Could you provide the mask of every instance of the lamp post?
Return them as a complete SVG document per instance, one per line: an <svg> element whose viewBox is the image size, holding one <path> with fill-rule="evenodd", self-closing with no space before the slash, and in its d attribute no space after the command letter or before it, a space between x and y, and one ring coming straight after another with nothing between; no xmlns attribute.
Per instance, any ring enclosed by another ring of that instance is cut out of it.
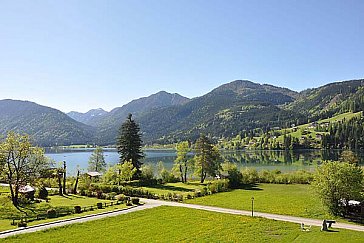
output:
<svg viewBox="0 0 364 243"><path fill-rule="evenodd" d="M251 214L252 218L254 215L254 197L251 198L252 202L252 208L251 211L252 209Z"/></svg>

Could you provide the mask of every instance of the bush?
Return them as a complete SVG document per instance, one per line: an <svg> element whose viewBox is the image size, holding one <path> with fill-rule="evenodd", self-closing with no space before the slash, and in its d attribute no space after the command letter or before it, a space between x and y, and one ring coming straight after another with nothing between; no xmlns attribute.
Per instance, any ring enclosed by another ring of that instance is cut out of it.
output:
<svg viewBox="0 0 364 243"><path fill-rule="evenodd" d="M47 217L50 218L56 218L57 217L57 213L55 209L51 209L47 210Z"/></svg>
<svg viewBox="0 0 364 243"><path fill-rule="evenodd" d="M242 179L242 174L238 169L236 164L228 162L226 162L222 164L223 170L228 174L227 178L229 179L229 187L232 188L237 188L241 185Z"/></svg>
<svg viewBox="0 0 364 243"><path fill-rule="evenodd" d="M207 188L210 193L211 194L219 192L224 192L229 190L229 180L225 179L221 179L223 180L217 180L213 181L208 184Z"/></svg>
<svg viewBox="0 0 364 243"><path fill-rule="evenodd" d="M110 193L105 194L105 199L108 200L114 200L116 195L118 195L114 192L110 192Z"/></svg>
<svg viewBox="0 0 364 243"><path fill-rule="evenodd" d="M140 200L138 199L140 198L134 197L131 199L132 204L137 205L139 205Z"/></svg>
<svg viewBox="0 0 364 243"><path fill-rule="evenodd" d="M82 212L81 206L75 206L74 209L75 213L77 214Z"/></svg>
<svg viewBox="0 0 364 243"><path fill-rule="evenodd" d="M196 198L197 197L201 197L202 195L201 190L197 189L194 191L194 197Z"/></svg>
<svg viewBox="0 0 364 243"><path fill-rule="evenodd" d="M179 179L175 177L173 173L165 169L164 169L161 171L162 183L169 183L178 182L179 180Z"/></svg>
<svg viewBox="0 0 364 243"><path fill-rule="evenodd" d="M105 193L104 195L102 191L98 191L96 195L97 198L100 199L105 199L106 195L105 197Z"/></svg>
<svg viewBox="0 0 364 243"><path fill-rule="evenodd" d="M110 193L112 191L112 187L109 185L108 185L103 184L99 186L100 191L102 191L104 193Z"/></svg>
<svg viewBox="0 0 364 243"><path fill-rule="evenodd" d="M242 183L245 184L253 184L259 182L259 176L257 170L253 168L246 168L241 172L242 176Z"/></svg>
<svg viewBox="0 0 364 243"><path fill-rule="evenodd" d="M37 198L43 199L47 199L48 195L48 191L47 190L43 185L39 190L37 194Z"/></svg>
<svg viewBox="0 0 364 243"><path fill-rule="evenodd" d="M115 197L117 201L123 202L122 203L126 201L126 198L124 194L120 194Z"/></svg>
<svg viewBox="0 0 364 243"><path fill-rule="evenodd" d="M26 227L27 226L27 222L22 220L19 222L18 223L18 227Z"/></svg>

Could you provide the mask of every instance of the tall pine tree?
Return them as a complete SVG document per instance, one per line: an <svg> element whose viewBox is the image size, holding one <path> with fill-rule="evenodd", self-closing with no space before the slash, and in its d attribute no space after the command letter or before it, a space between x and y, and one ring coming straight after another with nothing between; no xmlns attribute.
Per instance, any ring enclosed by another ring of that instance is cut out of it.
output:
<svg viewBox="0 0 364 243"><path fill-rule="evenodd" d="M120 165L127 161L131 161L133 165L137 170L137 174L140 174L140 168L142 164L141 160L144 156L142 150L142 143L140 130L139 126L132 118L132 114L129 114L127 119L121 126L119 130L119 135L117 141L117 149L120 156Z"/></svg>

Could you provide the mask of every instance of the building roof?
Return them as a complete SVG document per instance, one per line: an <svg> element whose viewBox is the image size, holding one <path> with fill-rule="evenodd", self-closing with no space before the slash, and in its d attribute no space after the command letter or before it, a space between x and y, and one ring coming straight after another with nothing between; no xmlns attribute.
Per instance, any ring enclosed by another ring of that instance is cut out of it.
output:
<svg viewBox="0 0 364 243"><path fill-rule="evenodd" d="M86 174L92 177L101 176L102 174L98 172L87 172Z"/></svg>
<svg viewBox="0 0 364 243"><path fill-rule="evenodd" d="M27 193L35 191L35 188L32 187L28 185L24 186L23 186L19 188L19 192L22 193Z"/></svg>

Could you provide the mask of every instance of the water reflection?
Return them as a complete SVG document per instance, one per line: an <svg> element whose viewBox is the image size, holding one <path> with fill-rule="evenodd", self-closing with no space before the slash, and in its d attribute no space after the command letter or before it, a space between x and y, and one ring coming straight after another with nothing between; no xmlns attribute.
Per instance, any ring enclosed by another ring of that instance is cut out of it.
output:
<svg viewBox="0 0 364 243"><path fill-rule="evenodd" d="M298 150L294 151L260 150L249 150L245 151L225 151L221 153L224 160L235 163L240 167L254 167L259 170L264 169L278 169L282 171L290 171L302 169L311 171L315 169L316 166L326 160L337 160L340 156L341 150ZM56 161L67 161L68 169L68 174L75 174L77 165L81 168L85 170L87 169L88 160L93 150L92 147L88 149L46 149L46 155ZM146 150L144 152L146 157L143 160L144 163L150 163L156 165L159 161L163 162L166 168L171 169L176 156L175 151L171 150ZM111 149L104 149L105 160L110 166L118 162L119 156L115 149L109 148ZM363 164L364 152L362 151L355 151L361 164Z"/></svg>

